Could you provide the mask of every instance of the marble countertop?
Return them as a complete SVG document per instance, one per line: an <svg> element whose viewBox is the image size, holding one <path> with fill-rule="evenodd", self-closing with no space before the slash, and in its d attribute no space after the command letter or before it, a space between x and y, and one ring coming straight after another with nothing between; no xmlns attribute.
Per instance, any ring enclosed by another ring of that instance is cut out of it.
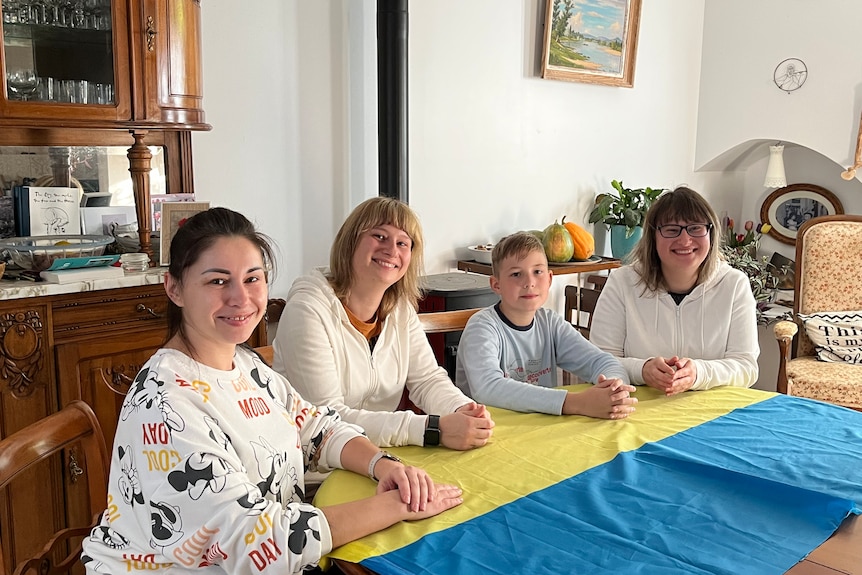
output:
<svg viewBox="0 0 862 575"><path fill-rule="evenodd" d="M141 273L126 273L123 277L105 279L89 280L65 284L49 283L44 281L36 282L25 280L0 280L0 301L43 296L69 294L119 288L158 284L162 284L167 267L155 267Z"/></svg>

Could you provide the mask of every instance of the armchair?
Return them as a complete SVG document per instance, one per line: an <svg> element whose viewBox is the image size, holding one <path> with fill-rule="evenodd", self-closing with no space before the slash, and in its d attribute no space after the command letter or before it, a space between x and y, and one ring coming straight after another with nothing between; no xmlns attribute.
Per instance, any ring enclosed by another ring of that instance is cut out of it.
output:
<svg viewBox="0 0 862 575"><path fill-rule="evenodd" d="M803 324L797 314L862 310L862 215L837 215L814 218L805 223L798 231L796 241L796 265L793 321L780 321L773 327L780 351L777 390L781 393L826 401L862 411L862 365L839 362L824 362L817 359L815 347L807 335Z"/></svg>

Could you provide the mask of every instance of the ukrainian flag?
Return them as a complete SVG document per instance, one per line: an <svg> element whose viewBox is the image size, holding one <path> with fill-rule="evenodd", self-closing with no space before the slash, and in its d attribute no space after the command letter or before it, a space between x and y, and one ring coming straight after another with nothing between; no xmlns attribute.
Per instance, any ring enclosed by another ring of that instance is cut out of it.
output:
<svg viewBox="0 0 862 575"><path fill-rule="evenodd" d="M862 512L862 413L824 403L749 389L721 388L666 398L653 389L640 387L637 414L623 421L517 413L499 409L491 410L497 426L492 441L484 448L468 452L412 447L392 449L407 462L425 468L437 481L457 483L464 491L464 504L439 516L418 522L405 522L334 550L329 556L361 564L382 575L416 573L451 575L460 573L519 574L599 573L654 574L782 574L828 538L848 514ZM375 486L370 480L348 472L336 472L320 488L315 503L327 505L373 495Z"/></svg>

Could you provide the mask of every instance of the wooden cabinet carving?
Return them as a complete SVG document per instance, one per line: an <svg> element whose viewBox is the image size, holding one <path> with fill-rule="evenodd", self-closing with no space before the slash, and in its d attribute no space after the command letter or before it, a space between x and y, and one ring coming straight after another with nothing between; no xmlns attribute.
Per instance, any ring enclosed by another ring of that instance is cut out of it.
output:
<svg viewBox="0 0 862 575"><path fill-rule="evenodd" d="M56 411L74 399L82 399L91 405L101 424L109 450L112 446L122 402L132 380L141 366L165 340L167 301L162 284L73 294L0 301L0 438ZM63 460L50 460L0 496L0 512L5 526L10 518L15 530L1 530L5 565L15 565L17 559L45 541L48 534L65 525L83 524L87 521L86 497L75 495L85 488L77 476L75 453L66 453ZM265 322L247 342L253 346L266 345Z"/></svg>
<svg viewBox="0 0 862 575"><path fill-rule="evenodd" d="M37 375L44 363L44 352L42 328L43 322L38 309L30 309L22 311L8 312L0 315L0 351L3 357L3 363L0 369L0 375L6 382L12 394L17 397L27 396L33 393Z"/></svg>

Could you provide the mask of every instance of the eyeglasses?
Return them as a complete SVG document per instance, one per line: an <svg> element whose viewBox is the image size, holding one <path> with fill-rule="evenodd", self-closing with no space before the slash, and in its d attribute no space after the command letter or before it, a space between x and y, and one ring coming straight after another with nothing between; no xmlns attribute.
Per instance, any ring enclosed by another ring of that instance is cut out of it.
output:
<svg viewBox="0 0 862 575"><path fill-rule="evenodd" d="M684 226L676 225L669 225L657 226L657 229L662 237L670 239L679 237L684 229L691 238L707 236L712 228L712 224L705 224L697 223Z"/></svg>

